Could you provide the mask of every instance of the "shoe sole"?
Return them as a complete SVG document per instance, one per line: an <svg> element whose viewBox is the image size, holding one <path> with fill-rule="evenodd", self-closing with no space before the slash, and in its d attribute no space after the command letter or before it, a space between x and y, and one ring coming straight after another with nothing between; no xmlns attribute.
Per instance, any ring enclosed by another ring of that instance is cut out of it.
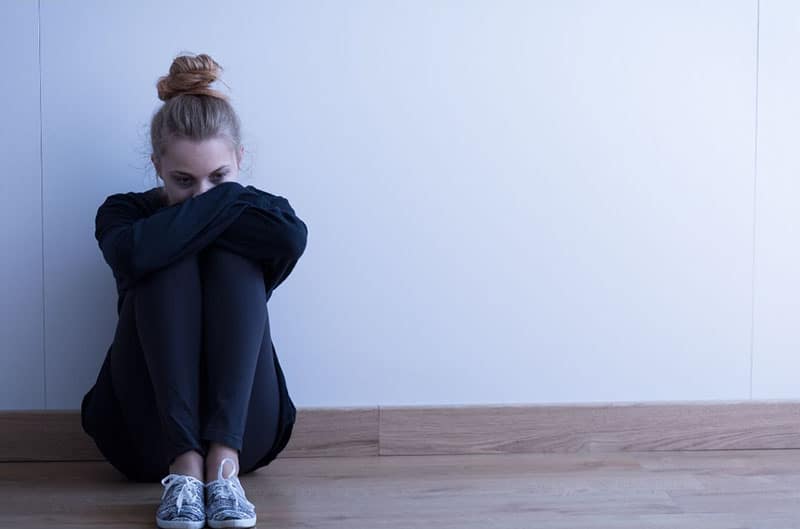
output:
<svg viewBox="0 0 800 529"><path fill-rule="evenodd" d="M156 523L159 528L166 529L202 529L206 524L205 520L194 521L188 520L163 520L157 517L156 518Z"/></svg>
<svg viewBox="0 0 800 529"><path fill-rule="evenodd" d="M206 523L213 529L232 528L249 528L254 527L257 519L255 516L250 518L219 520L208 519Z"/></svg>

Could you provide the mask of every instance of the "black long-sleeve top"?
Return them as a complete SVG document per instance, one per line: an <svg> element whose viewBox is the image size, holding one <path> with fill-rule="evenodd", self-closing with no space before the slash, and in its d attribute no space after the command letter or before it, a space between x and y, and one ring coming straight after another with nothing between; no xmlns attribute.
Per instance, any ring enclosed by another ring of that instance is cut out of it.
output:
<svg viewBox="0 0 800 529"><path fill-rule="evenodd" d="M118 297L117 312L120 314L125 292L141 278L148 274L209 246L217 245L260 262L264 271L264 283L267 296L289 276L305 249L307 240L307 226L296 214L286 198L234 181L219 184L204 193L169 206L161 189L157 187L144 192L115 193L107 197L97 210L95 225L95 235L104 258L110 267L117 283Z"/></svg>

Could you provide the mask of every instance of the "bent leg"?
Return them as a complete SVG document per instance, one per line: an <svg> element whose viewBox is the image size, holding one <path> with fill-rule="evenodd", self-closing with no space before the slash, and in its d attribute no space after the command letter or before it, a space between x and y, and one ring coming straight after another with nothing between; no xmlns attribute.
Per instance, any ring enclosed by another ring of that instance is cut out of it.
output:
<svg viewBox="0 0 800 529"><path fill-rule="evenodd" d="M163 454L169 466L177 456L192 449L204 454L199 438L199 416L201 329L201 290L198 261L196 255L191 255L142 279L135 287L134 308L137 332L144 362L151 386L163 434L164 450ZM138 404L133 394L127 399L133 408Z"/></svg>
<svg viewBox="0 0 800 529"><path fill-rule="evenodd" d="M91 402L89 410L97 413L91 420L98 430L98 437L110 462L131 480L157 482L166 474L175 457L189 447L202 452L202 445L190 433L199 413L183 413L197 392L196 381L191 383L192 350L199 357L199 283L196 256L156 272L138 283L125 294L112 344L99 376L101 394L93 396L92 401L102 397L103 403ZM196 319L190 318L194 310Z"/></svg>
<svg viewBox="0 0 800 529"><path fill-rule="evenodd" d="M216 441L239 451L239 465L241 474L271 447L277 432L279 416L279 398L277 377L274 368L262 266L258 263L224 249L212 246L201 252L205 381L205 420L201 430L201 439L206 442Z"/></svg>
<svg viewBox="0 0 800 529"><path fill-rule="evenodd" d="M280 397L277 376L274 362L268 314L260 349L249 405L244 434L243 447L240 454L240 474L244 474L252 471L259 460L266 455L276 440L279 427Z"/></svg>

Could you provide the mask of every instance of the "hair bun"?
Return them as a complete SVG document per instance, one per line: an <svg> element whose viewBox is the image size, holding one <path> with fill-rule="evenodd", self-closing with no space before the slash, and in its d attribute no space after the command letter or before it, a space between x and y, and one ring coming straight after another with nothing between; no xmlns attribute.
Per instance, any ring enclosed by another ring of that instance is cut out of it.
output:
<svg viewBox="0 0 800 529"><path fill-rule="evenodd" d="M221 92L210 88L211 83L218 79L223 68L207 54L183 54L174 59L169 70L169 74L159 78L156 86L159 99L165 101L178 95L186 94L205 95L227 100L227 96Z"/></svg>

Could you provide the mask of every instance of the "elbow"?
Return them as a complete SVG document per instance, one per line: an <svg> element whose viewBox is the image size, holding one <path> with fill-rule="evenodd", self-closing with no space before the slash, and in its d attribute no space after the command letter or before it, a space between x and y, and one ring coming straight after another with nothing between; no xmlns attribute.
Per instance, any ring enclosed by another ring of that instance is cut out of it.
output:
<svg viewBox="0 0 800 529"><path fill-rule="evenodd" d="M99 246L104 259L111 269L115 276L122 277L131 277L134 266L132 259L132 255L129 230L118 230L114 233L105 235L103 238L99 238Z"/></svg>
<svg viewBox="0 0 800 529"><path fill-rule="evenodd" d="M286 246L287 257L293 261L298 261L303 254L307 245L307 237L308 231L306 225L301 220L297 219L297 223L294 229L287 231Z"/></svg>
<svg viewBox="0 0 800 529"><path fill-rule="evenodd" d="M131 270L132 266L128 257L113 249L109 249L101 252L104 259L115 277L124 278L129 278L131 275Z"/></svg>
<svg viewBox="0 0 800 529"><path fill-rule="evenodd" d="M301 218L297 216L294 210L285 197L275 197L281 208L285 224L284 238L286 257L295 263L304 253L307 243L308 227Z"/></svg>

